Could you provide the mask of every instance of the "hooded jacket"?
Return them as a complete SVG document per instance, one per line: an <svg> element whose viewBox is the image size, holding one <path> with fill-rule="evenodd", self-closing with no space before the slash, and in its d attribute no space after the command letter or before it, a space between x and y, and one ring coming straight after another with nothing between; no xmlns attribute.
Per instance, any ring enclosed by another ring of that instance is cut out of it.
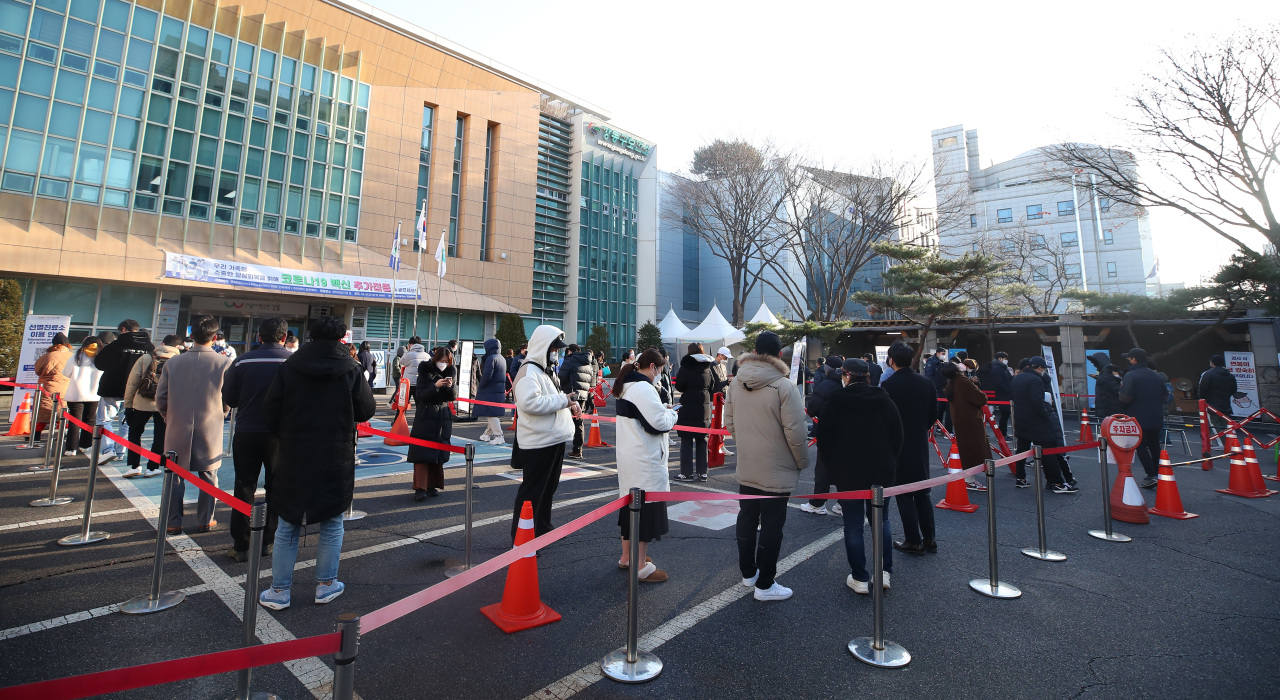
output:
<svg viewBox="0 0 1280 700"><path fill-rule="evenodd" d="M415 438L449 445L452 433L453 415L447 403L457 398L456 365L449 365L442 371L433 362L421 365L420 380L415 390L416 411L410 435ZM408 461L412 463L430 463L443 464L448 462L451 452L410 444L407 453ZM437 387L435 383L444 378L456 379L453 386Z"/></svg>
<svg viewBox="0 0 1280 700"><path fill-rule="evenodd" d="M843 387L842 369L825 366L819 369L818 375L823 376L823 380L820 384L816 383L809 401L808 413L810 417L817 418L821 413L829 396Z"/></svg>
<svg viewBox="0 0 1280 700"><path fill-rule="evenodd" d="M681 393L681 406L678 412L678 425L710 428L712 416L712 397L715 380L713 366L717 364L714 359L704 354L686 355L682 358L674 383L676 390ZM694 437L698 434L685 433Z"/></svg>
<svg viewBox="0 0 1280 700"><path fill-rule="evenodd" d="M553 326L543 325L535 329L529 342L527 358L522 363L513 384L513 393L518 416L516 440L521 449L534 449L556 445L571 440L574 434L573 421L569 410L570 398L561 391L554 370L548 369L550 345L563 336L563 332Z"/></svg>
<svg viewBox="0 0 1280 700"><path fill-rule="evenodd" d="M268 390L284 362L294 355L283 348L283 343L264 343L257 349L241 355L235 359L224 377L222 392L224 405L237 409L236 431L247 433L265 433L270 432L263 416L263 404Z"/></svg>
<svg viewBox="0 0 1280 700"><path fill-rule="evenodd" d="M63 370L63 374L70 379L66 392L66 402L96 402L100 399L97 392L102 372L95 367L94 358L77 350L67 362Z"/></svg>
<svg viewBox="0 0 1280 700"><path fill-rule="evenodd" d="M1226 415L1231 416L1231 401L1238 388L1237 381L1233 374L1224 367L1213 366L1201 375L1199 383L1199 397L1209 405Z"/></svg>
<svg viewBox="0 0 1280 700"><path fill-rule="evenodd" d="M181 354L180 350L176 347L161 344L151 354L140 357L135 363L126 384L125 394L123 398L125 407L143 412L157 412L157 406L154 399L149 399L137 393L141 386L143 379L147 376L158 359L168 360ZM157 377L163 373L163 364Z"/></svg>
<svg viewBox="0 0 1280 700"><path fill-rule="evenodd" d="M263 407L263 416L269 430L277 437L279 447L270 504L280 518L292 524L317 523L339 515L348 508L353 495L356 424L372 418L376 407L372 392L360 366L351 359L342 341L316 340L304 345L284 362L268 390Z"/></svg>
<svg viewBox="0 0 1280 700"><path fill-rule="evenodd" d="M421 344L413 344L403 356L397 360L401 368L401 376L408 379L411 385L416 387L417 381L418 365L422 362L430 360L431 354L426 352Z"/></svg>
<svg viewBox="0 0 1280 700"><path fill-rule="evenodd" d="M1045 399L1046 388L1040 374L1027 368L1012 379L1011 401L1014 413L1015 428L1018 438L1028 439L1040 445L1061 445L1062 433L1056 412L1052 411Z"/></svg>
<svg viewBox="0 0 1280 700"><path fill-rule="evenodd" d="M1122 379L1119 396L1124 412L1136 419L1144 431L1159 431L1163 429L1164 414L1163 410L1168 394L1165 380L1155 371L1144 365L1137 365L1129 368Z"/></svg>
<svg viewBox="0 0 1280 700"><path fill-rule="evenodd" d="M1123 412L1119 397L1121 379L1104 368L1096 378L1095 387L1095 405L1096 417L1100 420L1115 414Z"/></svg>
<svg viewBox="0 0 1280 700"><path fill-rule="evenodd" d="M818 424L817 447L830 479L841 491L866 489L874 485L886 487L896 485L897 463L903 440L902 425L897 408L885 389L862 382L854 382L831 394Z"/></svg>
<svg viewBox="0 0 1280 700"><path fill-rule="evenodd" d="M481 370L476 389L476 400L498 403L504 402L507 389L507 367L506 360L501 353L501 342L494 337L484 341L485 354L481 362ZM475 410L476 417L504 417L505 409L488 406L476 405Z"/></svg>
<svg viewBox="0 0 1280 700"><path fill-rule="evenodd" d="M994 400L1001 401L1006 401L1010 400L1013 376L1008 366L999 360L994 360L989 366L986 376L983 380L983 385L994 393Z"/></svg>
<svg viewBox="0 0 1280 700"><path fill-rule="evenodd" d="M129 376L139 357L147 355L155 348L146 331L124 332L99 352L94 359L95 366L104 372L99 384L99 396L107 398L123 398Z"/></svg>
<svg viewBox="0 0 1280 700"><path fill-rule="evenodd" d="M807 438L807 417L804 411L804 401L798 386L790 381L788 366L778 357L747 352L738 358L738 367L734 380L725 388L724 425L735 439L737 450L737 478L740 485L771 492L791 492L797 486L799 473L808 467Z"/></svg>
<svg viewBox="0 0 1280 700"><path fill-rule="evenodd" d="M676 411L666 408L661 401L655 385L644 374L633 370L620 380L624 387L616 403L618 414L616 438L617 471L620 495L627 495L632 487L636 487L651 491L670 491L668 470L669 448L667 434L676 424Z"/></svg>

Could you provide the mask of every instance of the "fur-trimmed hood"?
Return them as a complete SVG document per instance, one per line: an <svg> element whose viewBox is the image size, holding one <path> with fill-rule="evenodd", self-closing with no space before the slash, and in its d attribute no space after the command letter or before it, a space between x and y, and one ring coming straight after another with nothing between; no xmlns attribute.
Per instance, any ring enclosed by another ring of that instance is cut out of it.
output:
<svg viewBox="0 0 1280 700"><path fill-rule="evenodd" d="M745 352L737 358L738 369L735 376L747 391L753 391L763 387L774 381L780 376L789 376L790 368L778 357L760 354L752 352Z"/></svg>

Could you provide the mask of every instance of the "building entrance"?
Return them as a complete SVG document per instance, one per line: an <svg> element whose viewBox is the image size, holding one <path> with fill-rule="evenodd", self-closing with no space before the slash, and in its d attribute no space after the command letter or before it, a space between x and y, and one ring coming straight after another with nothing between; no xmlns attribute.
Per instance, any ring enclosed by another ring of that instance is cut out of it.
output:
<svg viewBox="0 0 1280 700"><path fill-rule="evenodd" d="M274 316L284 317L290 332L301 339L305 338L309 306L305 303L210 297L191 297L189 315L206 314L215 318L229 345L240 355L258 346L258 328L262 320Z"/></svg>

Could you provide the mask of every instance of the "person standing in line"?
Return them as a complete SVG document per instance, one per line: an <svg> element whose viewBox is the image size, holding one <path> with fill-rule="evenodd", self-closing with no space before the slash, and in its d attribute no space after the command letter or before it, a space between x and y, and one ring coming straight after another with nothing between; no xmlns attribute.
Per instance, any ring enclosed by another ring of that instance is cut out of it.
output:
<svg viewBox="0 0 1280 700"><path fill-rule="evenodd" d="M1007 440L1009 436L1008 429L1008 424L1011 413L1011 406L1007 404L1011 396L1013 376L1008 366L1010 358L1006 352L996 352L994 361L989 366L986 382L993 393L995 402L1006 402L994 406L994 413L997 420L998 428Z"/></svg>
<svg viewBox="0 0 1280 700"><path fill-rule="evenodd" d="M141 330L138 321L128 318L118 325L120 335L106 345L94 358L96 367L104 372L99 385L99 397L97 423L103 425L104 429L118 434L115 422L121 408L127 381L138 358L150 354L155 348L146 331ZM117 458L116 444L112 441L103 437L100 453L99 464L106 463Z"/></svg>
<svg viewBox="0 0 1280 700"><path fill-rule="evenodd" d="M861 358L868 364L869 372L869 384L873 387L880 386L882 379L883 369L876 360L874 354L870 353L862 353Z"/></svg>
<svg viewBox="0 0 1280 700"><path fill-rule="evenodd" d="M563 393L554 370L560 349L564 348L563 332L554 326L542 325L535 328L530 340L528 355L514 380L513 390L518 419L516 440L512 450L511 468L522 470L523 480L517 491L511 525L511 538L515 538L523 502L530 501L533 509L535 534L539 536L553 529L551 518L553 496L558 487L565 454L565 444L573 438L573 419L579 416L579 405L571 395Z"/></svg>
<svg viewBox="0 0 1280 700"><path fill-rule="evenodd" d="M711 367L713 375L713 382L711 395L713 403L715 394L720 393L726 393L730 375L728 363L732 357L731 349L722 346L717 352L716 358ZM731 456L735 453L727 447L727 440L720 440L720 453L726 456Z"/></svg>
<svg viewBox="0 0 1280 700"><path fill-rule="evenodd" d="M446 346L435 349L430 362L420 365L418 386L415 400L417 408L411 431L411 437L441 444L450 444L454 416L447 403L457 399L455 383L457 369L454 364L454 355ZM445 487L443 465L450 459L450 452L418 445L410 444L408 448L408 461L414 465L413 487L415 501L422 501L429 497L436 497Z"/></svg>
<svg viewBox="0 0 1280 700"><path fill-rule="evenodd" d="M219 332L215 338L213 349L217 352L233 360L237 357L237 351L227 342L226 337L223 333Z"/></svg>
<svg viewBox="0 0 1280 700"><path fill-rule="evenodd" d="M659 348L649 348L657 351L663 360L660 372L655 378L655 386L659 394L659 397L663 404L669 406L674 404L673 379L668 353L664 346Z"/></svg>
<svg viewBox="0 0 1280 700"><path fill-rule="evenodd" d="M619 376L621 376L621 369L626 367L628 365L634 364L636 359L635 351L632 349L625 349L622 354L620 364L620 371Z"/></svg>
<svg viewBox="0 0 1280 700"><path fill-rule="evenodd" d="M288 326L282 317L270 317L262 320L258 329L259 347L234 360L226 373L222 388L223 404L238 411L232 440L235 477L234 496L248 503L253 503L260 474L265 472L264 485L268 505L266 529L264 533L263 554L270 553L278 525L278 515L271 503L278 455L278 444L267 423L264 410L267 393L283 365L292 355L282 346ZM233 545L226 551L229 557L239 562L246 560L250 543L249 518L234 510L231 515L230 530Z"/></svg>
<svg viewBox="0 0 1280 700"><path fill-rule="evenodd" d="M1026 452L1033 444L1046 448L1062 446L1064 442L1056 412L1052 411L1041 375L1047 371L1047 364L1042 356L1034 356L1027 360L1026 368L1013 378L1011 392L1017 442L1016 453ZM1065 465L1060 454L1044 455L1042 462L1046 484L1036 486L1050 489L1055 493L1065 494L1078 493L1078 488L1063 469ZM1027 488L1025 465L1026 460L1019 460L1016 464L1015 485L1020 488Z"/></svg>
<svg viewBox="0 0 1280 700"><path fill-rule="evenodd" d="M677 422L677 414L662 401L654 384L665 364L661 354L651 348L641 354L637 362L622 369L612 391L617 406L616 460L620 496L627 496L632 488L640 488L648 492L670 491L668 471L669 449L667 435ZM645 502L641 508L639 530L639 557L642 567L637 574L640 581L654 583L668 581L668 573L658 568L648 557L649 543L667 533L669 529L666 502ZM630 562L630 513L628 508L618 510L618 523L621 529L622 547L618 568L627 569Z"/></svg>
<svg viewBox="0 0 1280 700"><path fill-rule="evenodd" d="M926 361L923 376L932 381L935 387L935 395L938 400L938 414L945 430L950 431L952 427L951 420L946 402L942 401L945 381L941 376L939 370L942 365L948 362L946 348L938 348L933 355Z"/></svg>
<svg viewBox="0 0 1280 700"><path fill-rule="evenodd" d="M280 519L274 542L271 587L259 594L260 605L279 611L290 606L292 580L304 523L318 526L315 603L327 604L342 594L346 586L337 578L344 531L343 515L353 499L357 424L371 419L377 406L360 367L351 361L341 342L347 329L340 317L326 316L311 322L309 342L283 364L269 387L262 409L268 430L276 437L278 448L274 491L269 501Z"/></svg>
<svg viewBox="0 0 1280 700"><path fill-rule="evenodd" d="M414 343L409 349L398 361L401 369L401 376L408 379L410 386L410 396L412 396L417 386L418 371L420 363L430 361L431 356L421 343Z"/></svg>
<svg viewBox="0 0 1280 700"><path fill-rule="evenodd" d="M507 373L510 377L511 381L514 381L515 377L519 370L521 364L527 359L528 349L528 345L521 345L518 352L509 364L507 368Z"/></svg>
<svg viewBox="0 0 1280 700"><path fill-rule="evenodd" d="M903 439L896 466L897 483L912 483L928 479L930 474L930 461L929 438L937 418L937 401L933 383L910 368L915 351L903 341L895 341L888 350L887 360L891 373L881 384L897 409L903 432ZM934 511L930 489L925 488L895 496L903 528L904 540L893 544L894 548L910 553L937 552Z"/></svg>
<svg viewBox="0 0 1280 700"><path fill-rule="evenodd" d="M225 407L222 400L222 387L225 374L232 362L230 358L215 351L212 346L218 327L217 321L209 316L198 316L191 321L193 344L191 351L168 359L160 376L155 398L156 409L166 424L164 450L177 452L177 463L208 483L217 486L217 471L223 459ZM185 479L175 479L170 500L168 534L180 534L182 530ZM214 515L216 502L212 496L200 490L197 509L197 532L207 532L217 525Z"/></svg>
<svg viewBox="0 0 1280 700"><path fill-rule="evenodd" d="M741 494L783 497L742 501L736 522L736 535L743 586L754 587L754 598L761 601L784 600L792 596L792 590L777 583L775 578L787 512L786 497L796 488L800 472L808 467L806 418L803 395L789 377L789 368L780 358L782 347L779 336L766 330L757 337L754 351L738 357L738 372L725 391L724 424L743 452L737 461L736 474Z"/></svg>
<svg viewBox="0 0 1280 700"><path fill-rule="evenodd" d="M953 363L945 363L939 370L945 380L944 393L948 400L954 431L957 452L962 468L966 469L984 464L986 460L992 458L986 430L987 424L981 408L987 404L987 397L969 377L960 371L959 366ZM981 490L975 481L970 479L965 486Z"/></svg>
<svg viewBox="0 0 1280 700"><path fill-rule="evenodd" d="M1166 383L1157 372L1148 366L1148 357L1146 351L1140 348L1133 348L1128 352L1129 369L1124 375L1119 393L1119 400L1126 414L1136 419L1144 434L1137 453L1147 477L1139 484L1143 488L1154 488L1157 484L1158 467L1164 428L1164 406L1169 394Z"/></svg>
<svg viewBox="0 0 1280 700"><path fill-rule="evenodd" d="M290 332L286 337L284 343L284 349L291 354L297 352L299 345L297 336ZM189 350L190 345L186 346Z"/></svg>
<svg viewBox="0 0 1280 700"><path fill-rule="evenodd" d="M705 354L701 343L690 343L675 378L675 389L681 393L681 403L678 413L677 425L693 427L707 428L711 427L712 411L712 389L715 380L714 369L718 364ZM679 472L674 478L678 481L692 481L696 478L702 482L708 481L707 433L680 432L680 457Z"/></svg>
<svg viewBox="0 0 1280 700"><path fill-rule="evenodd" d="M816 437L820 416L825 407L828 398L835 392L844 387L843 363L838 356L832 355L827 357L817 373L822 379L821 383L816 383L809 401L808 414L810 420L808 430L810 437ZM814 468L814 495L827 494L832 486L823 456L820 451L816 457ZM828 512L825 498L816 498L803 503L800 509L804 512L825 516ZM831 513L838 515L843 515L843 508L838 501L832 504Z"/></svg>
<svg viewBox="0 0 1280 700"><path fill-rule="evenodd" d="M179 338L174 334L165 338L161 345L148 355L138 358L127 382L123 404L125 410L125 421L129 428L127 439L140 446L147 422L153 422L152 452L159 454L164 452L166 424L162 415L158 412L155 399L163 369L169 359L182 354L176 344ZM129 478L144 476L148 478L160 475L163 471L157 462L148 460L145 474L141 466L140 454L129 450L126 462L129 468L122 476Z"/></svg>
<svg viewBox="0 0 1280 700"><path fill-rule="evenodd" d="M38 441L45 426L50 425L55 411L65 409L67 388L70 382L64 371L73 356L72 347L65 333L60 332L55 335L49 348L35 361L34 370L38 377L37 381L44 391L40 404L37 408L35 424L35 437ZM53 400L55 394L59 395L59 405L55 406Z"/></svg>
<svg viewBox="0 0 1280 700"><path fill-rule="evenodd" d="M1202 374L1199 380L1199 398L1205 400L1207 404L1226 416L1232 415L1231 406L1231 401L1238 388L1236 377L1225 367L1225 360L1223 355L1214 355L1209 358L1210 368ZM1216 431L1225 428L1227 424L1226 419L1213 412L1209 412L1209 419Z"/></svg>
<svg viewBox="0 0 1280 700"><path fill-rule="evenodd" d="M823 410L822 419L818 424L817 447L826 462L832 480L840 491L863 490L875 485L890 487L898 483L896 469L903 442L903 427L896 405L884 388L870 386L869 364L863 359L849 359L842 364L845 387L832 394ZM864 537L864 521L877 516L870 500L843 501L844 544L851 572L845 584L858 594L870 593L871 573L867 570ZM884 566L880 585L889 590L892 570L892 531L886 502L879 515L882 519L882 546Z"/></svg>
<svg viewBox="0 0 1280 700"><path fill-rule="evenodd" d="M372 391L376 379L377 367L377 361L375 356L368 341L363 341L359 346L357 354L357 360L361 365L367 380Z"/></svg>
<svg viewBox="0 0 1280 700"><path fill-rule="evenodd" d="M1121 376L1118 369L1113 364L1107 363L1102 366L1096 377L1095 386L1095 407L1096 417L1099 422L1112 415L1122 412L1122 406L1120 402L1119 395L1121 384Z"/></svg>
<svg viewBox="0 0 1280 700"><path fill-rule="evenodd" d="M591 354L575 344L570 344L566 349L566 355L558 371L559 382L564 391L570 395L579 406L579 416L584 412L591 399L591 390L594 386L595 376ZM582 449L584 442L584 421L579 417L574 419L574 434L570 458L578 459L582 458Z"/></svg>
<svg viewBox="0 0 1280 700"><path fill-rule="evenodd" d="M485 353L476 393L476 400L494 403L504 403L507 391L507 371L505 359L501 353L501 342L494 337L484 341ZM505 409L495 406L475 405L475 416L487 419L487 426L478 441L495 445L506 445L501 420L505 415Z"/></svg>
<svg viewBox="0 0 1280 700"><path fill-rule="evenodd" d="M82 342L81 347L64 366L63 373L69 380L66 392L67 411L73 418L92 426L96 420L97 391L102 372L95 367L93 358L103 345L96 336L88 336ZM69 423L66 441L64 448L64 456L75 456L77 448L83 453L92 447L92 435L90 431L83 431L75 423Z"/></svg>

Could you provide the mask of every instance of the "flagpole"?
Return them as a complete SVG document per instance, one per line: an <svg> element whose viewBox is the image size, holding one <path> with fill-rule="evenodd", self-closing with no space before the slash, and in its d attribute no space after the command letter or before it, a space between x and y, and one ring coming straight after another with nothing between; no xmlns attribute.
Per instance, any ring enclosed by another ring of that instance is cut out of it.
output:
<svg viewBox="0 0 1280 700"><path fill-rule="evenodd" d="M421 258L422 248L426 245L425 230L426 200L423 200L421 212L419 220L415 226L415 241L417 249L415 277L415 288L413 321L414 333L416 334L417 326L419 293L418 288L420 281Z"/></svg>
<svg viewBox="0 0 1280 700"><path fill-rule="evenodd" d="M391 299L389 329L389 335L391 336L392 346L391 350L393 354L397 346L398 348L398 340L395 334L395 306L396 290L398 267L398 259L397 264L393 266L393 283L391 291ZM398 221L394 245L398 246L402 222ZM387 363L388 367L391 363Z"/></svg>
<svg viewBox="0 0 1280 700"><path fill-rule="evenodd" d="M435 319L433 335L436 336L436 341L438 344L438 328L440 308L440 303L442 292L442 275L438 274L437 295L437 301L435 315ZM442 238L445 234L446 230L442 228Z"/></svg>

